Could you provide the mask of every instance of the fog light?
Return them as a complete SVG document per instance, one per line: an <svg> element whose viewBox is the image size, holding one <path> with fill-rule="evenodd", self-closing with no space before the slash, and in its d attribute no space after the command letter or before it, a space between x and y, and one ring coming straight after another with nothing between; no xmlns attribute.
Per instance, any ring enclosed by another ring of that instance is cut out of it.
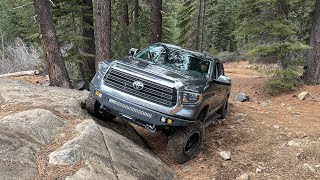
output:
<svg viewBox="0 0 320 180"><path fill-rule="evenodd" d="M99 92L97 91L95 92L96 96L97 96L101 98L102 96L103 95Z"/></svg>
<svg viewBox="0 0 320 180"><path fill-rule="evenodd" d="M164 117L162 117L160 121L163 123L167 122L166 121L166 118Z"/></svg>
<svg viewBox="0 0 320 180"><path fill-rule="evenodd" d="M172 124L173 122L173 120L172 119L168 119L167 122L168 124Z"/></svg>

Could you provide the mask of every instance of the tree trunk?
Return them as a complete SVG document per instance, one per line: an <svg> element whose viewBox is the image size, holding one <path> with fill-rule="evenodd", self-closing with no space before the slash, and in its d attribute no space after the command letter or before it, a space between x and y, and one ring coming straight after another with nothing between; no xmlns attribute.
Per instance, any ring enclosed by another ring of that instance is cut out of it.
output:
<svg viewBox="0 0 320 180"><path fill-rule="evenodd" d="M197 28L201 28L201 23L202 7L202 0L199 0L199 8L198 19L196 31L196 43L195 41L196 45L195 48L198 52L199 49L200 41L200 35L201 31L198 29Z"/></svg>
<svg viewBox="0 0 320 180"><path fill-rule="evenodd" d="M128 0L122 0L121 3L122 10L121 13L122 18L121 23L121 34L120 32L121 38L120 36L120 41L124 43L124 44L121 46L127 50L131 47L132 44L129 37L129 30L128 32L130 22L129 17L129 9Z"/></svg>
<svg viewBox="0 0 320 180"><path fill-rule="evenodd" d="M133 20L135 32L135 43L137 43L137 46L135 47L139 47L138 45L140 44L139 29L139 0L135 0L134 5L134 9Z"/></svg>
<svg viewBox="0 0 320 180"><path fill-rule="evenodd" d="M39 26L40 32L41 43L44 50L46 63L48 68L50 80L50 85L53 86L72 88L69 76L67 71L65 65L60 49L57 42L57 38L54 26L52 17L50 11L50 7L49 0L34 0L34 4L35 8L36 18Z"/></svg>
<svg viewBox="0 0 320 180"><path fill-rule="evenodd" d="M161 42L162 40L162 0L151 0L151 7L150 24L150 28L151 32L150 39L150 43Z"/></svg>
<svg viewBox="0 0 320 180"><path fill-rule="evenodd" d="M308 56L307 56L309 61L307 69L304 75L304 79L305 83L314 85L316 84L320 84L320 0L317 0L316 3L315 11L312 23L312 27L310 37L310 44L311 48L309 51Z"/></svg>
<svg viewBox="0 0 320 180"><path fill-rule="evenodd" d="M288 3L288 0L278 0L278 9L279 13L284 15L286 19L287 18L288 18L290 7Z"/></svg>
<svg viewBox="0 0 320 180"><path fill-rule="evenodd" d="M122 14L123 24L127 27L128 27L130 22L129 21L129 8L127 0L123 0L122 6L123 10Z"/></svg>
<svg viewBox="0 0 320 180"><path fill-rule="evenodd" d="M2 58L3 62L5 58L5 54L4 41L4 35L0 27L1 44L2 52Z"/></svg>
<svg viewBox="0 0 320 180"><path fill-rule="evenodd" d="M82 0L82 4L85 8L82 12L82 35L85 39L83 44L81 48L81 50L86 56L86 58L81 65L82 72L83 71L88 71L90 78L89 76L90 79L94 76L95 72L95 57L91 57L95 55L95 49L94 32L94 28L93 9L93 5L92 0Z"/></svg>
<svg viewBox="0 0 320 180"><path fill-rule="evenodd" d="M111 58L111 0L97 0L96 17L96 29L95 27L96 33L95 31L96 37L96 66L99 64L97 63L107 60Z"/></svg>
<svg viewBox="0 0 320 180"><path fill-rule="evenodd" d="M202 53L204 50L204 43L205 29L205 21L206 7L205 1L203 1L203 8L202 19L202 23L201 38L201 45L200 49Z"/></svg>
<svg viewBox="0 0 320 180"><path fill-rule="evenodd" d="M139 0L135 0L134 7L134 23L135 27L139 27L136 25L138 25L139 11Z"/></svg>

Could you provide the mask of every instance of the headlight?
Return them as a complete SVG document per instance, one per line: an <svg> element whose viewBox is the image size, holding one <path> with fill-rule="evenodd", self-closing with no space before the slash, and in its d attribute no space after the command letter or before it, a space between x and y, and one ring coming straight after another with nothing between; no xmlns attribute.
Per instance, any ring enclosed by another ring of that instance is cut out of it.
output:
<svg viewBox="0 0 320 180"><path fill-rule="evenodd" d="M100 74L105 74L107 71L109 67L109 65L103 62L100 62L98 65L98 72L102 73Z"/></svg>
<svg viewBox="0 0 320 180"><path fill-rule="evenodd" d="M199 103L202 99L202 95L198 93L187 92L183 92L182 99L182 104L195 104Z"/></svg>

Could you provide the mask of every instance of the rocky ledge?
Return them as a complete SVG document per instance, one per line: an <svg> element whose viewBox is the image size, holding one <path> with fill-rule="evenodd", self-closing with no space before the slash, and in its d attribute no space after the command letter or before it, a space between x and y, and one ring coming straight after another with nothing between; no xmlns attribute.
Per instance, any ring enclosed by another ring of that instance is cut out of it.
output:
<svg viewBox="0 0 320 180"><path fill-rule="evenodd" d="M0 78L0 179L96 179L167 179L174 179L175 175L168 166L159 159L144 143L133 127L120 119L116 121L103 122L92 117L86 111L81 109L80 104L88 96L88 92L52 87L46 87L34 85L19 81L4 78Z"/></svg>

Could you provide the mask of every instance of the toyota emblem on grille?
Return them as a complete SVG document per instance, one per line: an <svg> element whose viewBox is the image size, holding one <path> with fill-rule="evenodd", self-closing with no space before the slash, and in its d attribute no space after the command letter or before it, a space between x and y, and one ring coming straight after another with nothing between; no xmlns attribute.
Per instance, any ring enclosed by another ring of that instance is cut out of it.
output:
<svg viewBox="0 0 320 180"><path fill-rule="evenodd" d="M141 91L144 87L144 84L143 83L139 81L135 81L134 83L133 81L133 85L134 89Z"/></svg>

